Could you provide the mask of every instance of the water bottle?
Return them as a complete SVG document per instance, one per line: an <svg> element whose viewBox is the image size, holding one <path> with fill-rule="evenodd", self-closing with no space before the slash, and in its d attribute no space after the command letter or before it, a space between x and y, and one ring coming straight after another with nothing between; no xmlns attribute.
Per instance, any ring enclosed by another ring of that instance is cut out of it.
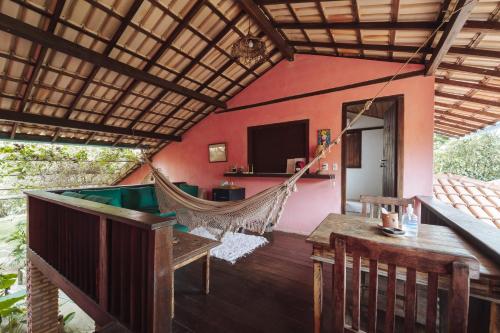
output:
<svg viewBox="0 0 500 333"><path fill-rule="evenodd" d="M418 233L418 220L417 216L413 213L413 208L411 204L409 204L407 208L407 211L405 215L404 213L403 220L403 227L408 237L417 237Z"/></svg>

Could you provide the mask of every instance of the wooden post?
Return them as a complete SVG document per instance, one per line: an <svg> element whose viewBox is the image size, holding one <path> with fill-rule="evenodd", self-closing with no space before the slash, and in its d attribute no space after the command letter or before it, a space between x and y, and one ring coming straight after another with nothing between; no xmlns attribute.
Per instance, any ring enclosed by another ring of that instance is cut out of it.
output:
<svg viewBox="0 0 500 333"><path fill-rule="evenodd" d="M208 251L205 259L203 263L203 290L205 294L209 294L210 290L210 251Z"/></svg>
<svg viewBox="0 0 500 333"><path fill-rule="evenodd" d="M313 288L314 320L314 333L320 333L321 329L321 322L322 302L323 294L322 296L323 283L322 279L323 269L323 264L319 261L313 260Z"/></svg>
<svg viewBox="0 0 500 333"><path fill-rule="evenodd" d="M173 278L172 230L172 226L152 230L149 232L148 267L148 297L147 301L149 320L147 332L154 333L158 333L171 332L172 310L171 296L173 292L172 284Z"/></svg>
<svg viewBox="0 0 500 333"><path fill-rule="evenodd" d="M468 314L469 292L470 283L469 276L469 269L468 265L461 262L453 262L451 280L449 293L450 295L448 310L448 328L450 332L463 333L467 332L461 330L467 327Z"/></svg>
<svg viewBox="0 0 500 333"><path fill-rule="evenodd" d="M108 243L107 226L107 220L105 216L101 216L99 222L99 259L97 275L98 301L102 308L106 311L108 310L108 251L107 247Z"/></svg>

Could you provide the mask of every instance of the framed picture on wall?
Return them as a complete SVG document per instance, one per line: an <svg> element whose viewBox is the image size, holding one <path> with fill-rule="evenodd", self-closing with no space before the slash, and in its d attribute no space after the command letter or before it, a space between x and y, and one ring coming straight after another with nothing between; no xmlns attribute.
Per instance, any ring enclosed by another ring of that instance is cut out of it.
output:
<svg viewBox="0 0 500 333"><path fill-rule="evenodd" d="M209 161L210 163L217 162L227 162L227 154L226 143L213 143L215 144L210 144L208 145L209 155Z"/></svg>

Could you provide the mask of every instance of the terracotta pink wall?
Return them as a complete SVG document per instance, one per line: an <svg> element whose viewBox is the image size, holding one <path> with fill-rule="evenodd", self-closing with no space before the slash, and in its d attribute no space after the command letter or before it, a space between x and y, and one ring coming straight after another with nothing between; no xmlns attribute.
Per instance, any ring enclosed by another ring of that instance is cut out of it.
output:
<svg viewBox="0 0 500 333"><path fill-rule="evenodd" d="M223 173L232 165L247 165L247 127L257 125L304 119L310 120L310 153L315 153L317 129L332 128L332 138L340 132L342 103L346 102L367 99L374 95L381 85L374 85L340 92L235 112L210 115L183 136L183 142L170 144L155 156L154 163L170 176L172 181L185 181L209 189L224 181ZM400 64L387 62L318 56L297 55L294 62L282 61L228 102L228 106L237 106L295 94L368 80L390 75L396 72ZM404 94L404 145L404 197L418 194L431 195L432 185L432 156L434 81L433 77L416 77L393 82L384 92L384 96ZM327 156L330 167L337 162L339 170L335 172L336 181L306 179L300 180L298 186L299 192L293 194L287 204L278 229L298 233L310 233L328 213L340 211L340 145ZM247 197L284 180L278 178L233 178L234 183L246 187ZM227 142L228 163L208 163L208 143ZM149 170L143 167L125 179L122 184L140 183ZM421 65L409 65L405 71L421 69Z"/></svg>

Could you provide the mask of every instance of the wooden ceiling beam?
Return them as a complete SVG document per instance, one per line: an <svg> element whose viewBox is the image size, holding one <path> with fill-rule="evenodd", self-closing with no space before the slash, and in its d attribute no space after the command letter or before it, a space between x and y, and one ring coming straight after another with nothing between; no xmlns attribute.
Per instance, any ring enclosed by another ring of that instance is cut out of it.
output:
<svg viewBox="0 0 500 333"><path fill-rule="evenodd" d="M462 132L452 131L445 129L442 128L438 126L435 126L434 128L434 132L438 133L438 134L455 137L455 138L460 137L468 133L465 132Z"/></svg>
<svg viewBox="0 0 500 333"><path fill-rule="evenodd" d="M500 108L500 102L490 100L482 99L474 97L458 95L439 91L435 91L435 96L461 101L470 102L478 104L487 105Z"/></svg>
<svg viewBox="0 0 500 333"><path fill-rule="evenodd" d="M488 85L480 83L475 83L462 81L443 78L436 78L435 83L467 88L473 89L492 92L496 93L500 93L500 86L496 86Z"/></svg>
<svg viewBox="0 0 500 333"><path fill-rule="evenodd" d="M443 116L448 117L456 118L462 120L469 121L481 124L484 126L492 125L496 123L496 121L486 120L460 114L449 112L451 111L447 111L436 109L435 108L435 113L436 113Z"/></svg>
<svg viewBox="0 0 500 333"><path fill-rule="evenodd" d="M418 46L387 45L375 44L367 44L345 43L337 43L333 44L329 42L316 42L294 41L289 42L292 46L305 47L333 48L334 47L340 49L370 50L392 52L403 52L412 53L418 50ZM427 52L431 50L423 48L419 52Z"/></svg>
<svg viewBox="0 0 500 333"><path fill-rule="evenodd" d="M483 49L472 48L462 47L450 47L448 53L451 54L456 54L470 56L483 57L496 59L500 58L500 51L495 50Z"/></svg>
<svg viewBox="0 0 500 333"><path fill-rule="evenodd" d="M287 60L293 61L294 57L294 50L288 44L285 40L272 25L269 20L262 11L256 3L252 0L240 0L238 2L242 8L252 19L260 28L273 42Z"/></svg>
<svg viewBox="0 0 500 333"><path fill-rule="evenodd" d="M439 65L439 69L443 69L447 70L458 71L468 73L472 73L482 75L495 77L500 78L500 71L491 69L485 69L483 68L470 66L454 64L446 63L442 63Z"/></svg>
<svg viewBox="0 0 500 333"><path fill-rule="evenodd" d="M181 141L181 136L169 135L133 130L119 127L97 124L74 120L40 115L31 113L21 113L3 109L0 109L0 120L27 123L50 126L80 130L116 134L120 134L128 136L173 141Z"/></svg>
<svg viewBox="0 0 500 333"><path fill-rule="evenodd" d="M139 1L134 1L132 5L125 16L121 21L120 25L114 33L112 38L107 45L104 51L103 50L103 55L108 56L116 45L116 44L129 24L142 4L144 0L137 0ZM92 83L100 68L99 66L93 66L92 70L70 105L65 114L64 118L69 119L73 111L80 100L91 83Z"/></svg>
<svg viewBox="0 0 500 333"><path fill-rule="evenodd" d="M34 67L28 80L27 86L25 90L21 101L17 110L19 112L23 112L25 107L27 103L28 97L30 96L35 80L39 73L43 62L47 53L48 48L42 45L41 44L35 63ZM53 13L46 30L49 33L54 33L57 23L62 11L65 4L65 0L58 0L55 5ZM39 45L34 45L35 48Z"/></svg>
<svg viewBox="0 0 500 333"><path fill-rule="evenodd" d="M439 24L435 22L326 22L328 23L320 22L303 22L297 23L293 22L280 22L275 24L275 28L286 29L296 29L319 30L329 29L338 30L434 30Z"/></svg>
<svg viewBox="0 0 500 333"><path fill-rule="evenodd" d="M168 81L146 72L84 47L58 36L51 34L4 14L0 14L0 29L6 32L45 46L69 55L108 69L129 77L166 89L168 89L180 94L218 107L225 108L226 104L209 97Z"/></svg>
<svg viewBox="0 0 500 333"><path fill-rule="evenodd" d="M327 56L344 58L355 59L360 59L360 58L354 55L352 56L348 56L340 54L338 56L333 53L319 51L309 50L298 50L297 49L296 54L301 54L316 55ZM387 59L379 57L366 56L362 59L369 60L382 61L387 62L406 63L406 60L402 59ZM421 63L417 60L414 59L409 62L412 63L416 63L420 64Z"/></svg>
<svg viewBox="0 0 500 333"><path fill-rule="evenodd" d="M338 30L410 30L433 30L437 28L441 22L441 19L435 22L431 21L399 22L327 22L278 22L274 24L275 27L281 29L296 29L319 30L329 29ZM467 21L462 29L465 31L469 30L487 32L494 32L500 30L500 22L480 21ZM442 31L445 28L441 28Z"/></svg>
<svg viewBox="0 0 500 333"><path fill-rule="evenodd" d="M196 57L182 70L172 82L177 83L183 78L212 50L214 45L220 42L233 28L244 16L244 12L242 10L230 23L225 25L225 26L202 51L200 51ZM129 128L133 128L137 122L153 108L155 104L161 100L165 96L168 91L163 89L156 97L153 101L149 103L139 115L134 119L129 126ZM170 113L162 123L165 123L171 116L175 116L177 112L180 108L176 108L176 110ZM200 92L205 88L201 89L199 88L203 86L202 84L195 92ZM186 99L184 105L190 100ZM157 126L155 130L158 128Z"/></svg>
<svg viewBox="0 0 500 333"><path fill-rule="evenodd" d="M451 17L445 28L437 45L433 52L430 60L426 65L426 75L433 75L441 62L452 46L455 39L462 29L471 13L478 0L459 0L455 8L456 12Z"/></svg>
<svg viewBox="0 0 500 333"><path fill-rule="evenodd" d="M441 125L446 125L451 126L457 129L460 129L466 131L475 131L483 128L486 126L480 126L467 123L461 121L457 121L450 119L444 117L440 115L438 115L434 118L434 122Z"/></svg>
<svg viewBox="0 0 500 333"><path fill-rule="evenodd" d="M500 113L496 113L480 110L473 109L461 106L458 105L458 106L437 101L434 102L435 106L437 106L451 110L455 110L464 112L476 115L478 115L495 119L495 121L500 121Z"/></svg>
<svg viewBox="0 0 500 333"><path fill-rule="evenodd" d="M176 27L146 64L143 69L143 71L147 72L155 65L157 61L187 27L192 19L201 9L205 4L207 0L198 0L191 8L180 23ZM101 120L101 124L104 124L113 114L116 109L120 106L133 90L140 82L139 80L133 80L127 88L106 112L104 116ZM154 99L155 104L162 99L157 96L164 96L169 90L164 88ZM147 106L146 109L139 116L149 111ZM175 80L171 82L176 85L179 80ZM133 127L133 121L129 128ZM154 104L150 103L148 106Z"/></svg>

